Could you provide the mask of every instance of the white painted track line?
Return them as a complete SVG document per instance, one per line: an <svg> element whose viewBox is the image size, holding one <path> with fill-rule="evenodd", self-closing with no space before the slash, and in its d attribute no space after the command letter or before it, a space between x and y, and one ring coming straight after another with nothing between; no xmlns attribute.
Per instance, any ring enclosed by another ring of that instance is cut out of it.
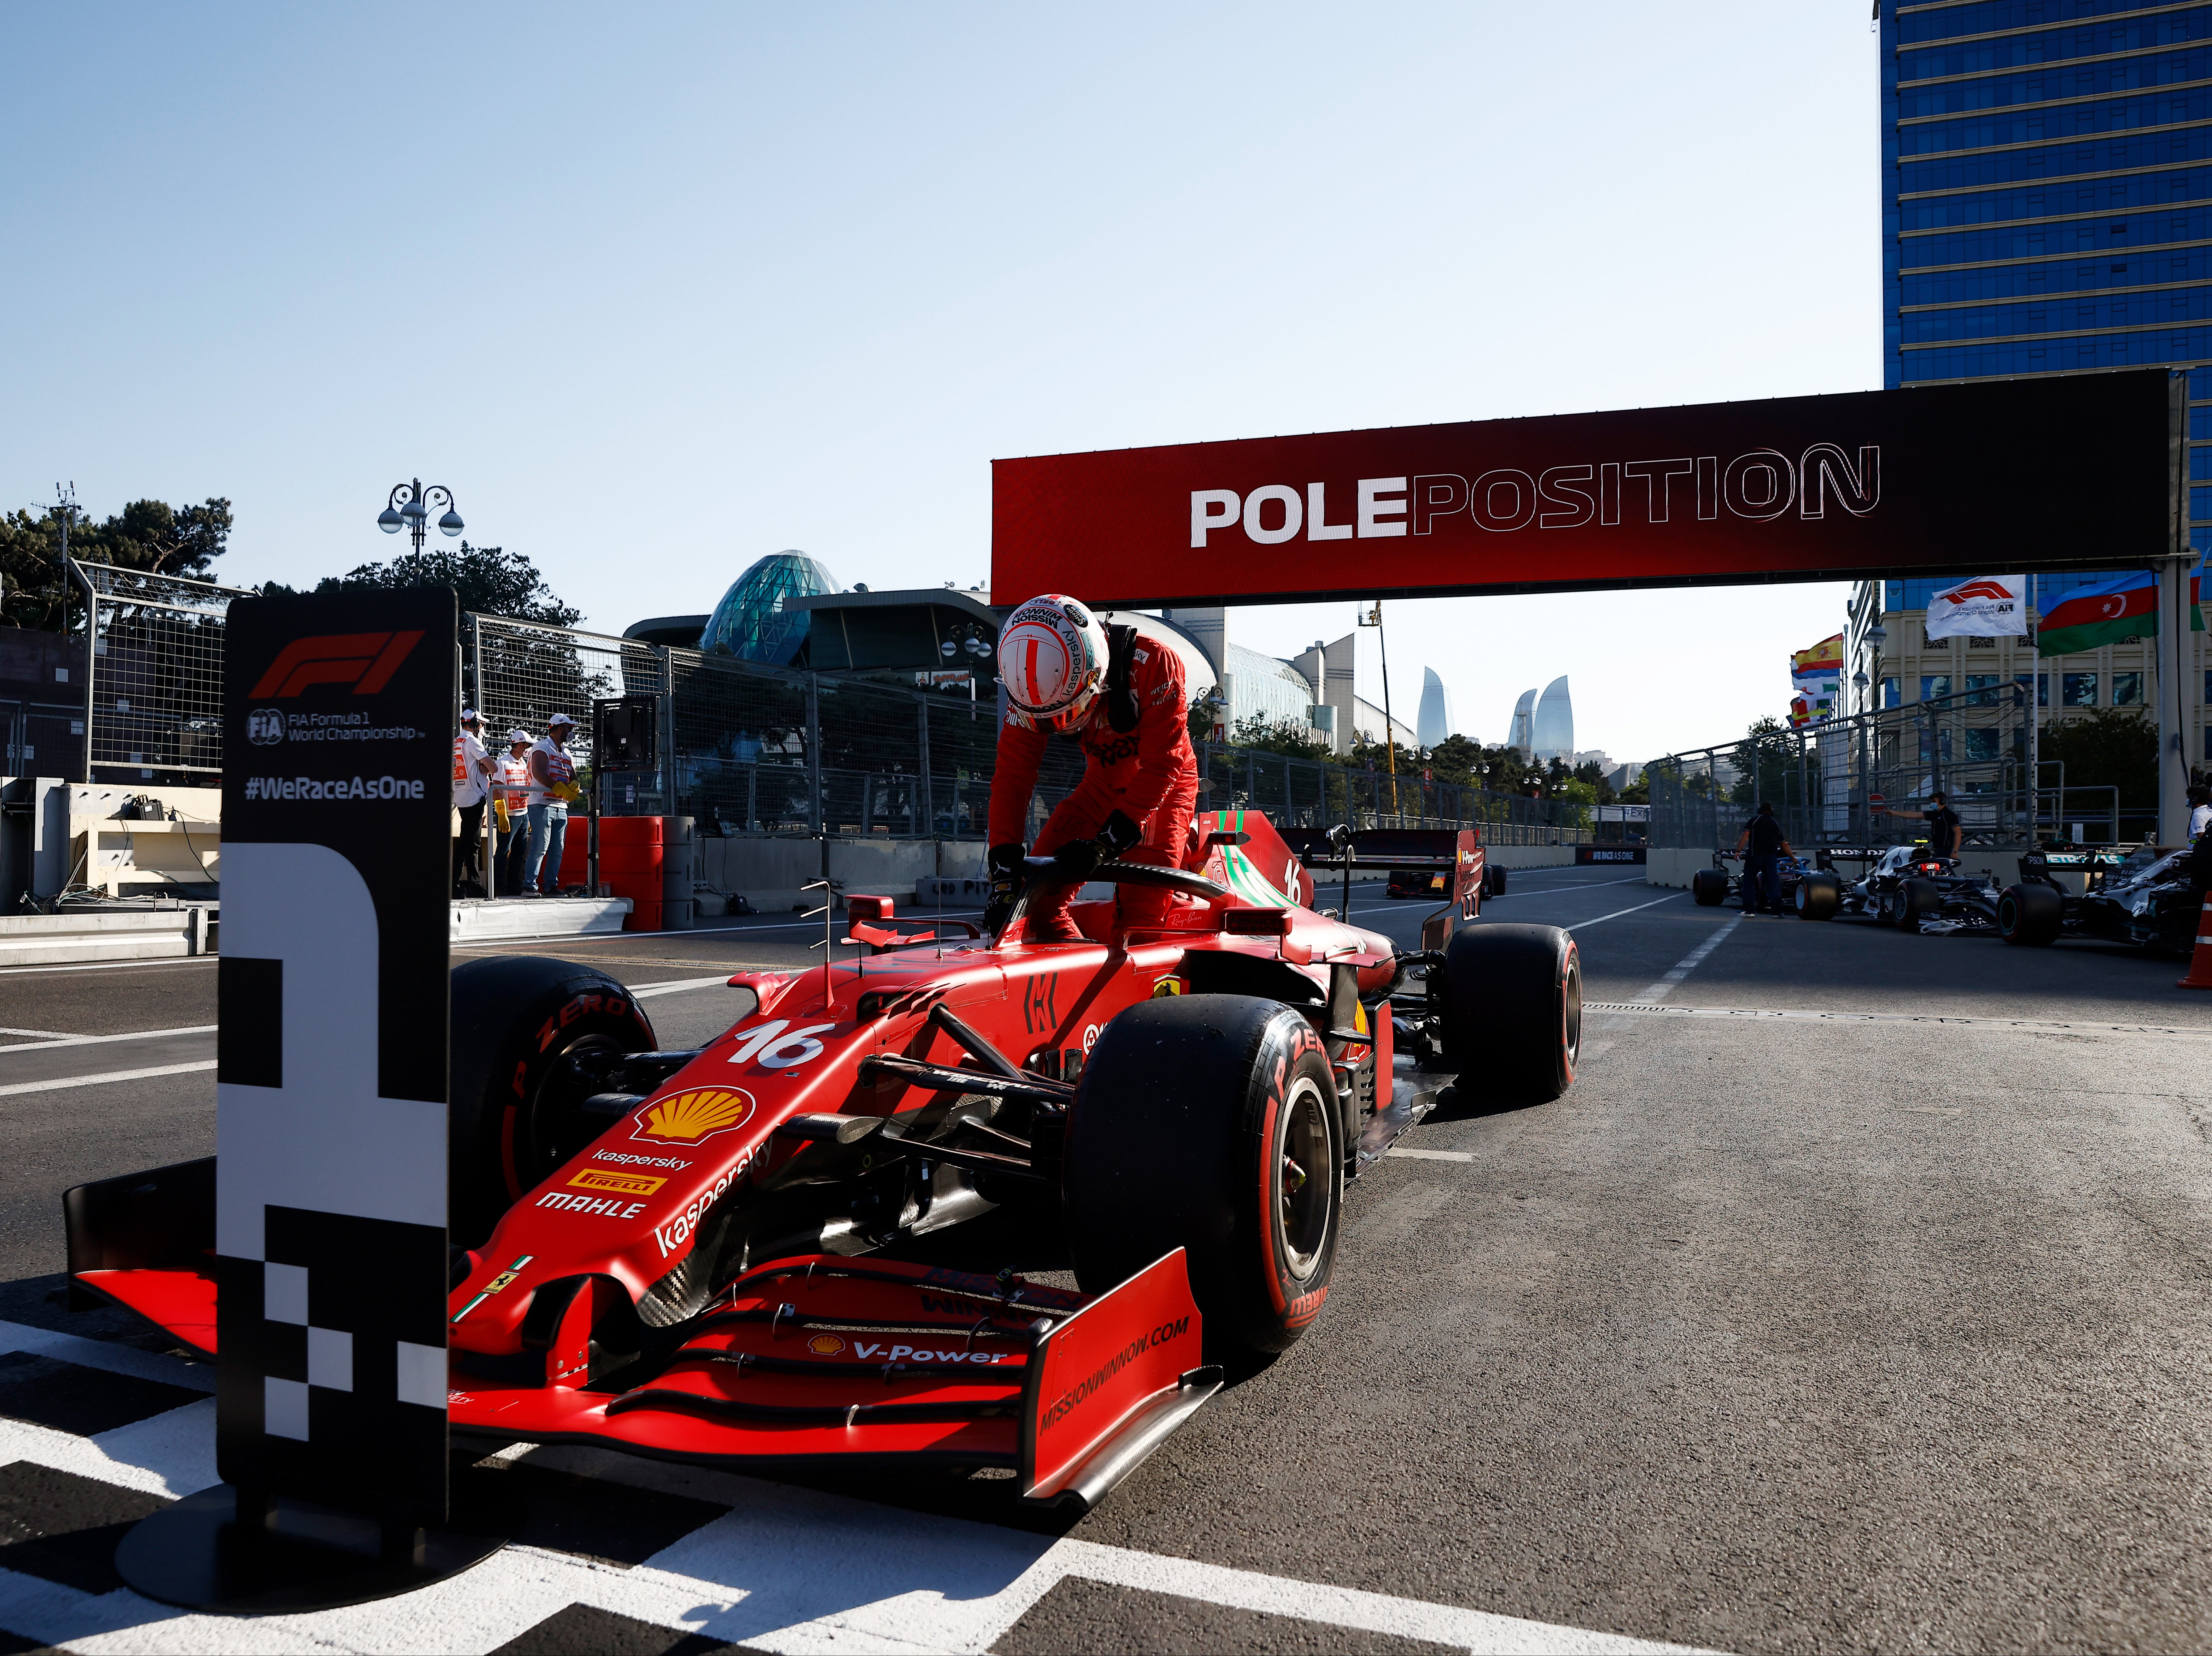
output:
<svg viewBox="0 0 2212 1656"><path fill-rule="evenodd" d="M46 1040L0 1048L0 1056L15 1052L42 1052L61 1048L170 1037L214 1033L218 1026L210 1025L93 1036L58 1036ZM0 1032L26 1034L30 1032L9 1031Z"/></svg>
<svg viewBox="0 0 2212 1656"><path fill-rule="evenodd" d="M726 987L730 972L725 972L714 977L672 981L631 987L629 992L633 998L642 999L709 987Z"/></svg>
<svg viewBox="0 0 2212 1656"><path fill-rule="evenodd" d="M1573 922L1563 928L1571 933L1647 909L1688 895L1687 892L1676 892L1657 899L1587 920Z"/></svg>
<svg viewBox="0 0 2212 1656"><path fill-rule="evenodd" d="M540 1547L511 1547L457 1576L398 1598L310 1614L234 1618L192 1614L150 1603L126 1589L98 1595L0 1568L0 1625L20 1635L86 1653L489 1651L573 1603L591 1605L653 1624L771 1652L986 1652L1062 1580L1089 1580L1474 1652L1600 1656L1682 1651L1682 1647L1418 1599L1334 1586L876 1504L708 1469L649 1462L595 1448L530 1448L516 1444L500 1458L720 1504L731 1509L629 1569ZM176 1495L214 1481L212 1398L90 1438L0 1420L0 1454L126 1488ZM0 1350L23 1350L205 1389L212 1368L131 1349L111 1354L85 1349L95 1343L0 1322Z"/></svg>
<svg viewBox="0 0 2212 1656"><path fill-rule="evenodd" d="M31 1093L211 1070L216 1068L216 1060L159 1066L31 1082L0 1086L0 1096Z"/></svg>

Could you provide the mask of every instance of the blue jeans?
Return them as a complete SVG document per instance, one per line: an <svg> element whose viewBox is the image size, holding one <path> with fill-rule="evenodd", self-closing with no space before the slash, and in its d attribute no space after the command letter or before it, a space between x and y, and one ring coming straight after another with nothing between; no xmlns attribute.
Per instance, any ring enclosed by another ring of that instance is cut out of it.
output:
<svg viewBox="0 0 2212 1656"><path fill-rule="evenodd" d="M538 889L541 867L550 860L551 887L558 892L568 810L566 802L532 803L527 808L527 842L522 883L525 889Z"/></svg>
<svg viewBox="0 0 2212 1656"><path fill-rule="evenodd" d="M524 813L511 813L509 827L501 834L498 848L496 880L492 894L500 897L511 897L518 894L523 887L522 874L528 840L527 818Z"/></svg>
<svg viewBox="0 0 2212 1656"><path fill-rule="evenodd" d="M1742 907L1747 912L1764 907L1777 913L1782 911L1781 883L1778 856L1746 855L1743 885Z"/></svg>

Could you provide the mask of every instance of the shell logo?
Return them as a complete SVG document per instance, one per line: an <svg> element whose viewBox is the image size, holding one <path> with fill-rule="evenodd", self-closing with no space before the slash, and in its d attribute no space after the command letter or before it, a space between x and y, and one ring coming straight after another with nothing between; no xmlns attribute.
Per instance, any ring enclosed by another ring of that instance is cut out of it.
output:
<svg viewBox="0 0 2212 1656"><path fill-rule="evenodd" d="M816 1355L828 1357L838 1355L846 1349L846 1342L832 1335L817 1335L808 1341L806 1349Z"/></svg>
<svg viewBox="0 0 2212 1656"><path fill-rule="evenodd" d="M756 1100L742 1089L714 1087L690 1088L651 1102L636 1115L633 1141L694 1146L708 1138L743 1125L753 1113Z"/></svg>

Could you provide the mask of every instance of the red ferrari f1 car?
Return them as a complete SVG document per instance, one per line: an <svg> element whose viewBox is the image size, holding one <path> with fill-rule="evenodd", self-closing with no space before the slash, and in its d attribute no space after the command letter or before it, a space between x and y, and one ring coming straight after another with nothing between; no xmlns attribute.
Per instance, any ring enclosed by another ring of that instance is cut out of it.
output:
<svg viewBox="0 0 2212 1656"><path fill-rule="evenodd" d="M1263 816L1225 812L1196 822L1181 868L1035 859L996 938L963 921L902 931L887 898L848 898L848 953L814 970L738 973L748 1008L731 1029L699 1050L659 1050L644 1010L620 983L587 965L537 957L480 959L454 971L450 1102L450 1423L501 1440L586 1441L655 1457L740 1464L860 1457L1014 1469L1030 1501L1094 1502L1219 1385L1221 1357L1287 1348L1328 1300L1346 1184L1454 1079L1486 1097L1555 1098L1571 1083L1580 1035L1580 969L1574 941L1557 928L1481 923L1484 855L1473 833L1446 836L1453 885L1414 953L1313 908L1313 876ZM79 1299L120 1301L198 1349L213 1349L213 1160L79 1187L67 1194L71 1282ZM1060 1230L1078 1290L900 1257L921 1239L1001 1207ZM1117 892L1072 908L1085 941L1030 944L1023 915L1037 892L1082 878ZM1124 921L1119 891L1162 887L1139 928Z"/></svg>

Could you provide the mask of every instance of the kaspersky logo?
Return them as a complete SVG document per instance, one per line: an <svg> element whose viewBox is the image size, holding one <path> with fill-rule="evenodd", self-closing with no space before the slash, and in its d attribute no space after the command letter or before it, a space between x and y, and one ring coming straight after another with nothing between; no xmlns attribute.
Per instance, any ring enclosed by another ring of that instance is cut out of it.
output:
<svg viewBox="0 0 2212 1656"><path fill-rule="evenodd" d="M313 636L293 641L284 648L250 692L253 698L297 697L313 685L331 685L360 696L380 693L423 635L418 630Z"/></svg>
<svg viewBox="0 0 2212 1656"><path fill-rule="evenodd" d="M1982 599L2002 602L2011 601L2015 595L1996 580L1984 578L1969 581L1941 594L1953 605L1961 605L1971 600Z"/></svg>

